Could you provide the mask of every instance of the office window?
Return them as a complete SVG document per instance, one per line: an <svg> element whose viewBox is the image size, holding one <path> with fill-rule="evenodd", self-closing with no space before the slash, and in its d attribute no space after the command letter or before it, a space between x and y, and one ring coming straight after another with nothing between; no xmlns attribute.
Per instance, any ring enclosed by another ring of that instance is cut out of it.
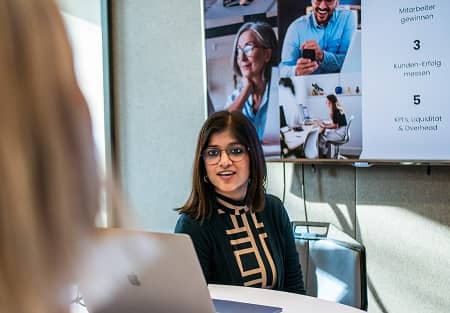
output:
<svg viewBox="0 0 450 313"><path fill-rule="evenodd" d="M73 53L76 76L81 89L87 101L90 110L98 161L101 174L104 178L106 172L105 121L105 113L103 85L103 68L102 45L102 29L100 23L76 16L62 11L63 17L72 47ZM101 210L96 223L100 226L105 226L107 221L105 196L103 196Z"/></svg>

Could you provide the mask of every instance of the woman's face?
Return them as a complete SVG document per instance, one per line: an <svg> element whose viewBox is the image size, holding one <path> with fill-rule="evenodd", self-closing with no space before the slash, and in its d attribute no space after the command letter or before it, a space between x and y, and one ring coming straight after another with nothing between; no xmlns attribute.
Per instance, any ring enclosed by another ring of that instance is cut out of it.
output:
<svg viewBox="0 0 450 313"><path fill-rule="evenodd" d="M331 101L327 99L326 102L326 103L329 109L330 108L331 110L332 106L332 102Z"/></svg>
<svg viewBox="0 0 450 313"><path fill-rule="evenodd" d="M207 155L204 154L204 159L207 176L210 183L215 186L215 191L225 196L235 200L243 200L246 194L250 175L250 161L247 148L238 142L235 137L231 134L230 130L227 130L211 135L208 145L205 150ZM213 162L208 161L208 155L212 156L218 154L217 164L208 164ZM232 153L231 160L228 153ZM238 155L241 150L242 154ZM233 161L232 159L238 160Z"/></svg>
<svg viewBox="0 0 450 313"><path fill-rule="evenodd" d="M241 71L243 77L252 77L261 76L265 68L267 63L270 61L272 52L271 49L266 49L261 46L258 42L256 36L254 32L250 30L245 30L240 36L238 40L237 47L237 62Z"/></svg>

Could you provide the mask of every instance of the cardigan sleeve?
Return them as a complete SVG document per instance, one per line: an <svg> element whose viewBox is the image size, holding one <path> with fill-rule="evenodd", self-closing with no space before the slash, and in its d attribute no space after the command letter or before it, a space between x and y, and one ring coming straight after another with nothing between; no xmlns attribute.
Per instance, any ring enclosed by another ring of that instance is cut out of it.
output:
<svg viewBox="0 0 450 313"><path fill-rule="evenodd" d="M279 232L281 234L283 245L284 278L283 291L302 294L306 294L304 286L302 271L295 243L294 235L288 214L282 202L277 197L271 196L272 199L275 203L276 211L279 218L278 222Z"/></svg>
<svg viewBox="0 0 450 313"><path fill-rule="evenodd" d="M209 282L211 277L210 265L211 249L211 242L208 236L205 231L200 224L201 222L196 220L189 215L184 213L180 215L180 216L175 227L175 233L184 233L190 236L194 246L204 275L207 282Z"/></svg>

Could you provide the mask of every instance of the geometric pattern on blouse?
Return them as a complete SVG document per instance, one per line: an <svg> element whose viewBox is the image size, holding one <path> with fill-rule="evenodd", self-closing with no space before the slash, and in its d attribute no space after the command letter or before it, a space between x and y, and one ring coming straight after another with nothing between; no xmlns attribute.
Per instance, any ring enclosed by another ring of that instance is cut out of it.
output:
<svg viewBox="0 0 450 313"><path fill-rule="evenodd" d="M226 232L233 250L236 262L238 266L245 286L274 289L277 279L277 273L273 258L267 243L268 237L265 231L263 222L258 221L256 214L250 211L247 206L235 206L217 197L218 202L229 210L218 209L218 213L227 219L229 227Z"/></svg>

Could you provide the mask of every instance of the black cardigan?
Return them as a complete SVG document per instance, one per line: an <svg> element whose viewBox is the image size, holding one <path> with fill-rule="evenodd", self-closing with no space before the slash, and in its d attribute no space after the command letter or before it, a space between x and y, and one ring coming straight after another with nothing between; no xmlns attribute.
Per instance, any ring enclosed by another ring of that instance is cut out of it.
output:
<svg viewBox="0 0 450 313"><path fill-rule="evenodd" d="M196 220L188 214L181 214L175 228L175 232L189 234L194 244L207 283L234 285L243 285L243 279L236 261L220 215L214 210L212 216L202 221ZM264 223L264 229L267 234L267 240L270 246L277 273L277 280L274 289L296 293L305 294L302 273L292 229L288 215L282 203L277 197L270 195L265 196L265 210L256 213L257 219Z"/></svg>

